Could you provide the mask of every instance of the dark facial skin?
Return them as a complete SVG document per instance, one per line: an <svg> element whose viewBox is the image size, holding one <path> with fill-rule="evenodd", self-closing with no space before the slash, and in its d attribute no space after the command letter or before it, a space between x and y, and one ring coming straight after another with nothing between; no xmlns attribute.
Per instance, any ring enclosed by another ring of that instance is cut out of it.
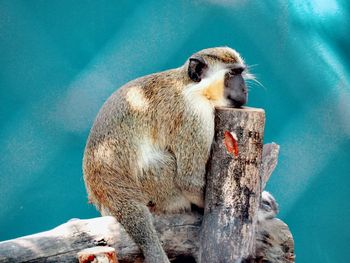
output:
<svg viewBox="0 0 350 263"><path fill-rule="evenodd" d="M225 79L224 83L225 87L224 92L224 96L229 100L232 107L240 107L244 105L247 101L248 93L246 85L244 80L242 76L242 73L245 69L245 67L241 65L237 65L239 66L235 66L225 75Z"/></svg>
<svg viewBox="0 0 350 263"><path fill-rule="evenodd" d="M241 65L232 65L229 72L225 75L224 86L225 84L224 93L225 98L229 101L231 107L236 107L238 108L246 104L248 96L248 91L244 80L242 76L243 71L245 70L245 66ZM203 76L207 70L208 66L202 57L195 57L194 58L190 58L188 70L188 74L192 81L196 82L200 82Z"/></svg>

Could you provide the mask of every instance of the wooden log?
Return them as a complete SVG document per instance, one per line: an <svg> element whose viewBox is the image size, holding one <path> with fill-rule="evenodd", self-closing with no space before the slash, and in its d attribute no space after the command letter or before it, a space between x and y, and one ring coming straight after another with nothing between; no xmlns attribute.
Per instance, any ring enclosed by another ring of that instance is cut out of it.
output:
<svg viewBox="0 0 350 263"><path fill-rule="evenodd" d="M118 263L118 261L116 255L115 249L110 247L104 246L96 246L98 247L93 247L85 249L79 252L78 252L77 256L79 261L79 263Z"/></svg>
<svg viewBox="0 0 350 263"><path fill-rule="evenodd" d="M98 246L108 246L113 247L117 251L119 263L143 262L143 258L141 252L137 246L116 220L112 217L100 217L86 220L74 219L51 230L44 232L11 240L0 242L0 263L11 262L17 263L24 262L78 262L76 254L86 248ZM197 214L178 214L174 215L169 215L155 216L154 224L165 250L171 260L180 256L192 256L198 249L199 232L201 221L201 215Z"/></svg>
<svg viewBox="0 0 350 263"><path fill-rule="evenodd" d="M28 236L6 241L0 242L0 263L14 262L18 263L25 262L78 262L76 254L83 249L95 246L111 246L117 250L119 263L143 262L143 258L139 249L113 217L100 217L86 220L74 219L51 230ZM199 233L203 215L191 213L187 214L169 215L155 216L154 221L155 226L166 252L172 261L185 262L183 258L192 256L197 258L199 247ZM272 218L261 222L257 229L256 241L257 247L255 255L252 258L252 262L263 262L265 259L272 263L289 263L294 262L294 245L292 236L286 224L276 218ZM264 151L263 162L268 169L261 169L261 178L268 178L267 172L273 170L275 166L270 160L275 159L275 164L279 155L270 155L271 151ZM270 147L269 145L264 145L264 147Z"/></svg>
<svg viewBox="0 0 350 263"><path fill-rule="evenodd" d="M255 253L255 230L257 219L257 214L260 200L261 190L260 168L263 148L263 139L265 120L265 113L263 109L247 108L242 109L232 108L217 108L215 116L215 132L211 156L208 163L204 214L201 235L199 258L201 263L222 262L240 262Z"/></svg>
<svg viewBox="0 0 350 263"><path fill-rule="evenodd" d="M0 242L0 263L9 263L34 262L38 263L49 262L78 262L76 255L80 251L86 248L97 246L109 246L114 248L117 252L119 263L130 263L143 262L143 258L141 252L136 245L123 229L119 223L112 217L101 217L97 218L82 220L78 219L71 220L51 230L44 232L11 240ZM199 246L199 237L202 215L192 213L190 214L164 215L155 217L154 223L165 250L172 262L187 262L181 259L188 257L197 257ZM251 262L265 262L261 259L269 259L271 263L289 263L294 262L294 245L292 236L286 224L276 218L273 218L264 222L260 230L257 234L257 249L256 256L252 257ZM285 259L280 261L271 260L272 258Z"/></svg>
<svg viewBox="0 0 350 263"><path fill-rule="evenodd" d="M256 262L260 263L264 262L277 263L292 263L295 261L294 248L294 241L291 233L288 227L284 222L277 218L272 218L258 223L256 234L256 251L254 256L251 262Z"/></svg>

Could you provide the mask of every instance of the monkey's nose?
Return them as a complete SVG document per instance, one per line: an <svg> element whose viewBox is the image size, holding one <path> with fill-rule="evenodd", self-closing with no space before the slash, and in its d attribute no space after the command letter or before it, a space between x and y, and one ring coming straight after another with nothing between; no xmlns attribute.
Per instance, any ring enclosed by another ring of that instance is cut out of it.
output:
<svg viewBox="0 0 350 263"><path fill-rule="evenodd" d="M238 66L234 68L231 69L231 74L235 75L239 75L242 74L242 73L245 69L247 67L243 66L240 66L242 65Z"/></svg>

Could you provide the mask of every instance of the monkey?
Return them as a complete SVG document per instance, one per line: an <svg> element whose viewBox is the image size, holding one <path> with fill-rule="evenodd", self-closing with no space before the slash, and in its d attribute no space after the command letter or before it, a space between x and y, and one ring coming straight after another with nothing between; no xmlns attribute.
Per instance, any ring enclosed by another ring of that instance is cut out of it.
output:
<svg viewBox="0 0 350 263"><path fill-rule="evenodd" d="M190 56L182 66L172 69L138 78L129 82L114 92L106 101L100 110L90 131L84 153L83 162L84 179L89 199L103 215L113 215L141 249L147 263L165 263L169 262L152 223L152 213L173 213L189 210L192 203L200 208L204 206L205 171L214 135L214 108L218 106L240 107L247 103L248 93L245 78L249 75L243 59L237 51L228 47L217 47L202 50Z"/></svg>

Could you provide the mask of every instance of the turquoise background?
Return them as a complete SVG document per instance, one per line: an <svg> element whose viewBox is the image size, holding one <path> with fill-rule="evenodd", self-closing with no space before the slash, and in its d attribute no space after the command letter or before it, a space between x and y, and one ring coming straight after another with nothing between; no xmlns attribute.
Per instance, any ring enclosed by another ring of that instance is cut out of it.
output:
<svg viewBox="0 0 350 263"><path fill-rule="evenodd" d="M107 97L118 87L136 77L182 65L191 53L206 47L226 45L239 50L263 86L250 84L249 106L265 108L267 116L265 142L275 141L281 145L279 164L268 185L268 189L278 200L281 211L279 216L288 223L295 237L297 262L347 262L350 242L350 61L350 3L346 1L257 1L242 0L172 1L80 1L57 0L15 1L0 1L0 220L0 241L49 229L72 218L90 218L98 215L94 208L88 205L82 177L81 162L86 139L96 113Z"/></svg>

